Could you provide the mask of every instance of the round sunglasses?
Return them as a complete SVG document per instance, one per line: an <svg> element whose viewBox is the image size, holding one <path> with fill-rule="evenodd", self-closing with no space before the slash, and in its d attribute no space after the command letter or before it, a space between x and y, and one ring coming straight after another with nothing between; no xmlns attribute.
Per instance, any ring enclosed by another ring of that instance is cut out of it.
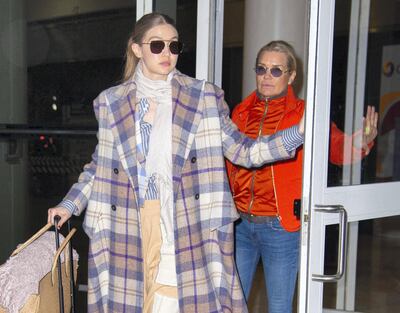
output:
<svg viewBox="0 0 400 313"><path fill-rule="evenodd" d="M160 54L164 49L166 45L166 41L171 54L177 55L181 53L183 50L183 43L179 41L169 41L155 40L153 41L140 43L143 44L149 44L150 46L150 51L154 54Z"/></svg>
<svg viewBox="0 0 400 313"><path fill-rule="evenodd" d="M276 66L271 68L265 67L261 65L257 65L254 69L256 75L262 76L265 75L268 71L269 70L271 75L276 78L281 77L283 73L286 73L290 71L288 70L284 71L279 67Z"/></svg>

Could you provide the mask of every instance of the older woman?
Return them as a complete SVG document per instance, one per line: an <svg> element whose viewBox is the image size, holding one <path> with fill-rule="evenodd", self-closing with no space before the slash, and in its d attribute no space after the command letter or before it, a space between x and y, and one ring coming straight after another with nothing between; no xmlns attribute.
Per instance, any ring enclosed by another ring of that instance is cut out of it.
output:
<svg viewBox="0 0 400 313"><path fill-rule="evenodd" d="M293 157L296 149L302 142L303 124L255 141L242 135L229 118L229 110L223 98L223 92L212 84L183 75L174 68L183 47L172 19L162 14L152 13L142 17L136 24L127 46L127 59L123 83L102 92L94 102L94 109L99 123L98 144L91 163L86 165L77 182L58 206L49 210L48 218L51 222L57 214L61 216L60 225L73 214L79 215L87 206L84 227L90 239L88 281L88 312L248 312L245 303L233 259L233 222L237 217L224 166L224 156L236 164L247 167L260 166L265 163Z"/></svg>
<svg viewBox="0 0 400 313"><path fill-rule="evenodd" d="M228 174L236 206L241 218L235 225L235 258L241 283L246 299L249 295L256 267L261 256L263 264L269 308L268 313L292 313L292 301L298 269L300 219L294 214L294 201L301 198L302 168L302 148L299 148L294 159L272 163L260 168L247 169L227 162ZM304 101L297 98L291 85L296 77L296 60L293 48L285 41L273 41L261 48L256 57L255 69L257 89L233 110L232 119L239 129L251 138L256 138L262 135L272 135L283 129L297 124L302 118L304 110ZM367 154L377 133L377 113L369 106L364 125L364 131L354 134L353 137L362 136L361 147L356 147L356 140L346 140L346 144L353 145L354 156ZM331 132L331 144L334 144L330 157L331 161L337 164L353 162L357 157L342 156L346 136L332 123Z"/></svg>

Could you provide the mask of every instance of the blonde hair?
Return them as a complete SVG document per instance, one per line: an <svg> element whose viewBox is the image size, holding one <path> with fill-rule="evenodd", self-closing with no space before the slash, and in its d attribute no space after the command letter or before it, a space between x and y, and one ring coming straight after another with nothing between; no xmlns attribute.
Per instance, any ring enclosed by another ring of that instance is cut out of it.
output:
<svg viewBox="0 0 400 313"><path fill-rule="evenodd" d="M126 49L125 58L125 64L123 76L122 80L125 82L131 78L135 71L136 66L139 60L135 55L132 50L132 44L134 43L141 44L144 37L147 31L156 26L166 24L173 26L176 29L175 23L173 19L166 15L158 13L153 12L145 15L140 18L135 24L134 28L128 40Z"/></svg>
<svg viewBox="0 0 400 313"><path fill-rule="evenodd" d="M272 41L267 44L261 48L257 54L256 61L256 65L257 65L260 58L263 53L268 51L271 52L278 52L283 53L286 55L287 59L287 66L290 73L297 70L297 66L296 55L294 49L290 44L285 41L281 40L277 40L279 41Z"/></svg>

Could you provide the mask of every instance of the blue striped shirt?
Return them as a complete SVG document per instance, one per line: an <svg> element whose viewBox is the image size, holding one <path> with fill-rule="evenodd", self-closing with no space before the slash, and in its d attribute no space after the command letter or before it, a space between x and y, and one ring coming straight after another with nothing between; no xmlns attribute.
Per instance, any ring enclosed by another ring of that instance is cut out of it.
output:
<svg viewBox="0 0 400 313"><path fill-rule="evenodd" d="M137 142L138 145L142 145L138 148L142 151L145 158L148 154L149 148L149 144L150 136L152 128L152 124L151 124L143 120L147 112L148 113L150 106L148 100L144 98L141 98L138 104L138 108L137 113L135 117L137 119L136 122L139 122L140 128L140 134L141 138ZM159 198L159 193L156 184L156 177L154 172L148 179L147 190L145 196L145 200L153 200ZM145 177L141 177L142 179L146 179L146 174L145 170L143 171L139 171L139 175L145 175ZM145 161L141 166L143 170L145 166Z"/></svg>

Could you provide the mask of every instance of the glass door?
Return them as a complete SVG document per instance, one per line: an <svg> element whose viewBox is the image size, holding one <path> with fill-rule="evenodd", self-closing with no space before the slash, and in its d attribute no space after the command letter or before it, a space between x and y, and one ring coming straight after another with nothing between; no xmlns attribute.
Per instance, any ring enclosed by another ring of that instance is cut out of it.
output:
<svg viewBox="0 0 400 313"><path fill-rule="evenodd" d="M47 222L47 210L60 202L70 187L77 179L84 165L89 162L96 145L97 122L94 115L92 102L102 90L117 84L121 79L126 42L136 17L136 6L132 0L100 1L62 1L40 0L36 1L10 0L1 2L0 19L2 34L2 43L0 63L0 80L2 85L0 112L0 196L2 200L0 214L0 264L5 262L18 243L24 242ZM80 230L71 241L80 256L80 265L77 280L77 312L86 313L87 255L88 237ZM72 225L80 229L84 215L72 219Z"/></svg>
<svg viewBox="0 0 400 313"><path fill-rule="evenodd" d="M400 238L398 228L400 209L399 183L400 95L400 40L398 22L396 18L400 8L397 1L358 0L348 1L309 0L309 36L307 92L306 128L302 208L302 231L298 302L298 312L389 312L399 305L398 297L393 296L391 302L386 299L387 311L379 304L380 296L390 297L391 278L387 271L387 261L393 258L392 254L386 252L399 245ZM368 104L373 105L379 113L378 135L368 156L358 149L362 139L363 120ZM332 144L332 138L339 136L335 128L345 132L343 143ZM391 269L392 273L399 273L399 266L393 265ZM369 286L374 286L376 293L366 290Z"/></svg>

